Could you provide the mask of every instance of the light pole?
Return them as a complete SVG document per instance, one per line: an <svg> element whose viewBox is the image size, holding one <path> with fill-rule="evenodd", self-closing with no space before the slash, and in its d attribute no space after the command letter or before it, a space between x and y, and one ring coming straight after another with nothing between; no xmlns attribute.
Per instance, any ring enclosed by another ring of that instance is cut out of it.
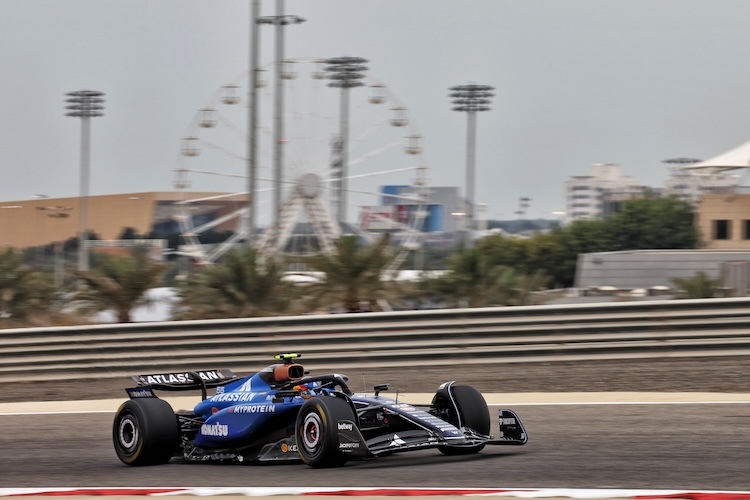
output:
<svg viewBox="0 0 750 500"><path fill-rule="evenodd" d="M67 93L67 111L66 116L81 118L81 142L80 165L80 221L79 234L78 271L84 272L89 270L89 260L88 249L86 245L87 235L89 183L90 128L90 118L103 116L104 101L102 92L89 90L82 90Z"/></svg>
<svg viewBox="0 0 750 500"><path fill-rule="evenodd" d="M550 213L556 217L556 222L558 227L560 227L563 225L564 219L567 213L566 211L553 211Z"/></svg>
<svg viewBox="0 0 750 500"><path fill-rule="evenodd" d="M329 66L324 67L330 81L328 86L341 89L340 95L339 126L339 135L334 141L333 146L335 153L332 166L333 178L333 195L332 199L334 218L341 226L346 220L347 205L346 200L348 157L349 101L349 89L365 85L361 81L365 76L361 73L369 68L363 65L368 62L365 58L345 56L327 59L323 62Z"/></svg>
<svg viewBox="0 0 750 500"><path fill-rule="evenodd" d="M259 18L257 22L261 24L271 24L276 26L275 38L276 66L275 79L274 120L274 165L273 182L274 186L273 199L273 225L274 231L278 231L281 203L283 172L283 165L282 146L284 141L283 136L283 84L282 77L284 61L284 50L283 27L289 24L299 24L305 21L302 17L284 14L284 0L276 0L276 15Z"/></svg>
<svg viewBox="0 0 750 500"><path fill-rule="evenodd" d="M531 199L527 197L519 197L519 209L515 213L522 219L526 219L527 211L530 206Z"/></svg>
<svg viewBox="0 0 750 500"><path fill-rule="evenodd" d="M449 95L454 106L452 110L456 111L467 112L467 147L466 170L466 229L465 240L467 248L472 245L472 234L475 228L474 191L475 177L474 178L476 139L476 113L489 110L490 98L495 95L491 92L495 87L470 83L470 84L451 87Z"/></svg>
<svg viewBox="0 0 750 500"><path fill-rule="evenodd" d="M133 195L127 197L128 200L135 203L130 204L130 213L131 211L133 225L129 227L131 227L133 231L133 239L146 238L148 233L148 227L143 234L139 233L138 223L141 210L140 200L142 200L142 197Z"/></svg>
<svg viewBox="0 0 750 500"><path fill-rule="evenodd" d="M35 260L41 262L40 254L42 254L41 250L44 248L45 243L43 240L43 228L40 221L44 221L39 215L39 213L46 208L40 205L38 201L48 198L48 195L44 194L35 194L30 197L36 200L35 208L37 215L35 218L35 231L33 247L34 247Z"/></svg>
<svg viewBox="0 0 750 500"><path fill-rule="evenodd" d="M255 202L255 194L257 182L257 132L258 110L258 82L260 41L259 32L260 0L252 0L250 18L250 54L249 67L250 82L248 92L249 105L248 112L247 176L248 202L247 225L246 248L252 248L256 221Z"/></svg>
<svg viewBox="0 0 750 500"><path fill-rule="evenodd" d="M57 286L61 286L64 279L64 258L63 254L64 248L64 242L58 240L53 243L53 263L55 282ZM37 206L38 210L47 212L47 217L58 219L67 219L70 215L68 212L73 208L68 206ZM57 233L57 229L53 232Z"/></svg>
<svg viewBox="0 0 750 500"><path fill-rule="evenodd" d="M461 211L455 211L450 214L455 217L455 226L458 231L460 237L462 233L465 233L465 218L467 214Z"/></svg>

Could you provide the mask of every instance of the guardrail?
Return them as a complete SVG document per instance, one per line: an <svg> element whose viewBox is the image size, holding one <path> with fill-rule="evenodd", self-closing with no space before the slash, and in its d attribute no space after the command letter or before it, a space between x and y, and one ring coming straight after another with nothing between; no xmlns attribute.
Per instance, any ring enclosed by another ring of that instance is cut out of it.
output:
<svg viewBox="0 0 750 500"><path fill-rule="evenodd" d="M613 359L676 356L718 356L750 354L750 298L648 301L556 306L552 305L306 316L102 325L0 330L0 382L84 376L119 377L139 373L224 367L243 373L267 365L272 354L296 351L304 353L305 365L315 370L366 367L428 366L481 362L505 363L587 359Z"/></svg>

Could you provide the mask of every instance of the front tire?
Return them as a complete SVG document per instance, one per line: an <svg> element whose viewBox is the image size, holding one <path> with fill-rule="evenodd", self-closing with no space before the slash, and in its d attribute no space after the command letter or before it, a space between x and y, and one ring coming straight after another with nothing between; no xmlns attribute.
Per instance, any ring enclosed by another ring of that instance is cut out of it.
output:
<svg viewBox="0 0 750 500"><path fill-rule="evenodd" d="M451 392L459 414L456 414L456 408L450 408L448 412L448 419L453 425L467 427L478 433L485 435L490 435L490 416L488 407L485 400L480 392L472 386L453 386ZM461 455L474 454L479 452L485 447L485 443L470 447L458 447L438 446L439 451L446 455Z"/></svg>
<svg viewBox="0 0 750 500"><path fill-rule="evenodd" d="M299 455L306 464L315 468L325 468L342 466L346 463L347 457L339 451L339 443L337 425L339 421L345 421L356 422L356 417L350 405L342 399L328 396L313 397L304 403L297 416L295 436Z"/></svg>
<svg viewBox="0 0 750 500"><path fill-rule="evenodd" d="M113 426L113 443L118 457L123 463L133 466L155 465L166 463L171 459L179 444L179 428L176 415L171 407L166 401L156 398L130 399L122 404L116 414Z"/></svg>

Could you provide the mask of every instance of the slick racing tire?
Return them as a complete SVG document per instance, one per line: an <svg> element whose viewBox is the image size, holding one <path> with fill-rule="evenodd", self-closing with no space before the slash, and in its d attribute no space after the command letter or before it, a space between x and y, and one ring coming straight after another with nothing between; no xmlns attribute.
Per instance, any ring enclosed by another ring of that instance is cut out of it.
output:
<svg viewBox="0 0 750 500"><path fill-rule="evenodd" d="M350 405L345 400L335 397L322 396L312 398L304 403L297 416L295 436L299 455L306 464L315 468L341 467L347 461L347 457L339 451L339 443L337 425L339 421L344 420L356 422L356 417Z"/></svg>
<svg viewBox="0 0 750 500"><path fill-rule="evenodd" d="M179 446L179 428L177 418L172 408L166 401L155 398L130 399L121 405L116 414L113 426L113 440L115 450L120 460L127 465L138 466L162 464L169 461Z"/></svg>
<svg viewBox="0 0 750 500"><path fill-rule="evenodd" d="M481 434L486 435L490 435L490 415L488 407L485 400L479 391L473 387L469 386L453 386L451 391L460 415L455 415L455 409L451 408L449 412L449 421L456 426L461 425L469 428ZM485 446L484 444L468 447L460 447L438 446L439 451L446 455L458 455L475 454L482 450Z"/></svg>

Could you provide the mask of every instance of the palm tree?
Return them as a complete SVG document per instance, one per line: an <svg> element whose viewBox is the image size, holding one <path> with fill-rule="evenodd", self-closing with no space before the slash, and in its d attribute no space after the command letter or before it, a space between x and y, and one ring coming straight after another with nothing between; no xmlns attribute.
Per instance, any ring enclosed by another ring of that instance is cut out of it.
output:
<svg viewBox="0 0 750 500"><path fill-rule="evenodd" d="M531 274L523 274L514 269L507 267L503 267L499 270L501 274L501 278L495 281L490 287L490 297L495 292L500 299L497 303L508 305L533 305L538 304L544 301L536 292L545 289L552 278L546 274L541 270L537 270Z"/></svg>
<svg viewBox="0 0 750 500"><path fill-rule="evenodd" d="M699 271L695 275L685 278L674 278L669 281L676 286L678 290L676 298L681 299L716 298L728 296L727 292L722 287L722 278L713 279L703 271Z"/></svg>
<svg viewBox="0 0 750 500"><path fill-rule="evenodd" d="M530 275L524 274L509 266L492 264L490 258L477 248L462 249L448 260L449 272L444 276L427 281L424 285L425 289L443 297L454 305L465 307L480 307L494 305L528 305L539 302L534 292L546 287L549 277L539 270Z"/></svg>
<svg viewBox="0 0 750 500"><path fill-rule="evenodd" d="M75 292L71 298L71 302L81 311L89 313L98 311L113 310L119 323L131 322L131 313L134 308L150 303L145 292L157 285L166 267L150 258L146 249L136 248L132 255L122 256L103 255L99 257L94 269L89 272L75 272L75 276L79 279L82 285Z"/></svg>
<svg viewBox="0 0 750 500"><path fill-rule="evenodd" d="M391 252L389 251L390 235L386 234L370 246L360 246L356 236L342 236L336 243L334 252L317 254L308 261L310 267L324 274L326 279L318 285L311 287L309 296L311 307L317 307L324 302L341 304L346 312L361 312L363 302L369 302L371 308L377 307L378 300L386 296L387 284L381 279L385 268L392 258Z"/></svg>
<svg viewBox="0 0 750 500"><path fill-rule="evenodd" d="M50 314L55 314L54 308L56 291L51 275L39 271L22 263L22 255L11 249L0 253L0 316L4 323L15 326L21 325L25 326L31 323L48 323Z"/></svg>
<svg viewBox="0 0 750 500"><path fill-rule="evenodd" d="M443 276L425 282L425 287L441 296L448 301L449 305L463 307L477 307L496 302L496 298L490 296L490 287L508 280L512 276L503 271L510 269L503 266L491 266L488 259L481 254L477 247L460 249L457 253L447 259L449 271Z"/></svg>
<svg viewBox="0 0 750 500"><path fill-rule="evenodd" d="M283 280L283 268L281 263L271 259L264 261L254 249L244 249L230 252L221 263L214 264L197 273L179 289L179 301L175 311L175 319L212 319L234 317L248 317L287 314L293 303L293 284Z"/></svg>

